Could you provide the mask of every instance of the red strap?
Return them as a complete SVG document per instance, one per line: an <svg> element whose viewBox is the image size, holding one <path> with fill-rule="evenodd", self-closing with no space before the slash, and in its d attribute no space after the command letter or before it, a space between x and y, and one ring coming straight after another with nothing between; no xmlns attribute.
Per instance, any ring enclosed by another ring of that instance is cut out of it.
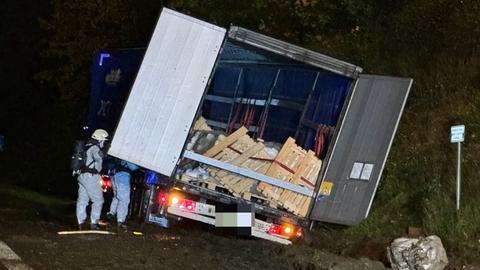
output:
<svg viewBox="0 0 480 270"><path fill-rule="evenodd" d="M280 166L280 167L293 174L295 174L295 171L294 171L286 165L276 160L272 159L262 158L254 157L250 157L250 159L263 161L267 161L272 162ZM305 177L301 176L301 180L310 186L314 188L315 188L315 184L307 179ZM242 154L242 152L229 145L228 148L235 152L239 154Z"/></svg>
<svg viewBox="0 0 480 270"><path fill-rule="evenodd" d="M313 188L315 188L315 187L314 183L313 183L307 179L302 176L301 179L303 181L307 184Z"/></svg>
<svg viewBox="0 0 480 270"><path fill-rule="evenodd" d="M242 152L234 148L233 146L229 145L228 148L239 154L242 154Z"/></svg>
<svg viewBox="0 0 480 270"><path fill-rule="evenodd" d="M294 171L286 165L276 160L275 160L272 162L278 165L282 168L293 174L295 174L295 171ZM313 187L315 187L315 185L310 181L302 176L301 175L301 180L305 182L307 184Z"/></svg>

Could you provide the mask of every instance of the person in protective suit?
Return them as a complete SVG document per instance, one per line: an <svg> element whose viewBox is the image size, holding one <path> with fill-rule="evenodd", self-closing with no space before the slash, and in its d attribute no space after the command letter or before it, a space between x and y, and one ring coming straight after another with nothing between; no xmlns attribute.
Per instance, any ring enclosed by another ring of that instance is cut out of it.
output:
<svg viewBox="0 0 480 270"><path fill-rule="evenodd" d="M118 168L119 167L113 177L113 189L114 195L110 206L110 210L107 214L107 219L112 220L116 214L117 220L117 224L120 229L126 230L127 228L125 221L128 213L128 209L130 201L131 185L131 173L139 168L138 166L132 163L120 159Z"/></svg>
<svg viewBox="0 0 480 270"><path fill-rule="evenodd" d="M100 172L102 168L102 164L104 156L102 150L104 147L105 142L108 138L108 133L102 129L98 129L93 132L90 140L86 143L86 158L85 162L86 166L82 171L78 177L79 188L78 193L78 197L76 207L76 214L79 227L80 230L85 229L85 221L87 216L86 209L90 200L92 203L90 218L90 229L95 230L101 229L98 224L104 200L103 195Z"/></svg>

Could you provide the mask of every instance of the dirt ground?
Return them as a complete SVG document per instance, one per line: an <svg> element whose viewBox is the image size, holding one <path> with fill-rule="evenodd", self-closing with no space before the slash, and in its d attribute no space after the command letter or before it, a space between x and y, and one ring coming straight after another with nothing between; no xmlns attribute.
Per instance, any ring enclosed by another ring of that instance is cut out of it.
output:
<svg viewBox="0 0 480 270"><path fill-rule="evenodd" d="M26 263L35 269L193 269L383 269L383 264L364 259L360 260L344 258L321 251L310 249L300 246L284 246L259 240L241 239L217 235L202 228L176 228L167 230L151 226L136 226L129 229L143 232L143 236L136 236L131 232L102 236L93 235L85 236L57 236L57 231L72 229L55 221L47 221L39 215L35 220L31 220L29 213L11 208L0 209L0 239L7 243Z"/></svg>
<svg viewBox="0 0 480 270"><path fill-rule="evenodd" d="M196 223L187 223L168 229L163 229L155 226L130 223L129 232L112 235L103 235L63 236L57 235L57 231L74 230L74 209L71 203L62 207L47 207L38 203L18 199L2 194L0 198L0 240L8 244L28 265L37 270L46 269L207 269L357 269L384 269L383 263L364 259L355 259L339 256L301 244L287 246L256 239L241 239L231 236L220 235ZM134 235L133 231L143 232L142 236Z"/></svg>
<svg viewBox="0 0 480 270"><path fill-rule="evenodd" d="M57 235L57 231L74 230L73 203L60 207L46 207L36 203L10 198L1 194L0 199L0 240L8 244L28 265L37 270L46 269L210 269L301 269L367 270L386 269L382 262L359 257L365 254L381 257L385 249L381 244L350 245L345 249L358 249L356 259L338 255L323 250L316 243L322 239L317 239L304 243L287 246L256 239L241 239L231 236L220 235L197 223L184 223L169 229L163 229L155 226L130 223L129 232L112 235L103 235L63 236ZM134 235L133 231L143 232L141 236ZM461 269L452 266L450 269Z"/></svg>

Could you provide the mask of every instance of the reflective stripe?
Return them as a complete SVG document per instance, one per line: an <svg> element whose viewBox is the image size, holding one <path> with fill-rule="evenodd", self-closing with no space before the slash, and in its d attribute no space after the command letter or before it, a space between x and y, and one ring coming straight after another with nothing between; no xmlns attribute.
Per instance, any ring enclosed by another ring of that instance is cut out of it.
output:
<svg viewBox="0 0 480 270"><path fill-rule="evenodd" d="M167 212L174 215L187 218L205 223L213 225L215 224L215 220L214 218L210 218L205 216L189 212L183 211L175 207L168 207Z"/></svg>

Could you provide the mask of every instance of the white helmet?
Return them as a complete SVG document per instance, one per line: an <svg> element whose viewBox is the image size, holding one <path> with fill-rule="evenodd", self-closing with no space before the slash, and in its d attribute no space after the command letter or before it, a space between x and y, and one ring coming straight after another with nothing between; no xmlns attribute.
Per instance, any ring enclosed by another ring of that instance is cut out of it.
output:
<svg viewBox="0 0 480 270"><path fill-rule="evenodd" d="M99 141L103 141L107 140L109 135L108 132L102 129L96 129L93 133L91 137L91 138Z"/></svg>

